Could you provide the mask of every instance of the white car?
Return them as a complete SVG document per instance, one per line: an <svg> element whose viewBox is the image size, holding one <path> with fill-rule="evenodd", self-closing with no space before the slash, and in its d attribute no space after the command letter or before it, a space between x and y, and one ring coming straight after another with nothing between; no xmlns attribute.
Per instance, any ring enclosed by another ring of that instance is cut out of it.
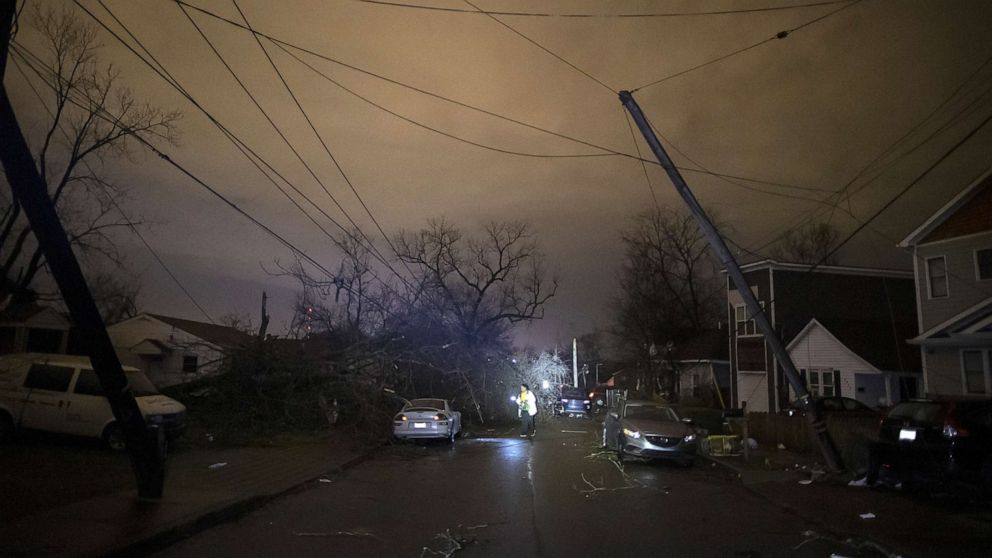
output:
<svg viewBox="0 0 992 558"><path fill-rule="evenodd" d="M393 436L398 439L444 439L452 443L462 430L461 413L457 411L452 410L449 401L442 399L427 398L408 401L401 410L394 418L393 425Z"/></svg>
<svg viewBox="0 0 992 558"><path fill-rule="evenodd" d="M111 449L124 450L123 431L116 421L88 357L52 354L29 353L0 356L0 440L12 436L19 428L103 439ZM132 392L147 423L164 429L168 438L176 438L185 428L186 407L181 403L161 394L140 370L130 367L123 367Z"/></svg>

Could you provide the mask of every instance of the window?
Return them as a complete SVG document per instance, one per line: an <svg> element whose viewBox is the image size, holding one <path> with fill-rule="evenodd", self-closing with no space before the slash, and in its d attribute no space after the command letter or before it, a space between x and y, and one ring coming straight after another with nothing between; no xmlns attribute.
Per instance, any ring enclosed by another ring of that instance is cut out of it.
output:
<svg viewBox="0 0 992 558"><path fill-rule="evenodd" d="M755 319L749 316L746 306L742 304L735 307L735 311L736 333L738 336L759 334L756 329ZM762 309L764 309L764 303L763 301L759 303Z"/></svg>
<svg viewBox="0 0 992 558"><path fill-rule="evenodd" d="M827 368L814 368L809 370L803 369L800 370L800 375L806 383L808 390L813 397L832 397L839 394L839 371L834 370Z"/></svg>
<svg viewBox="0 0 992 558"><path fill-rule="evenodd" d="M946 260L943 256L933 258L929 258L926 260L929 294L929 298L942 298L948 296Z"/></svg>
<svg viewBox="0 0 992 558"><path fill-rule="evenodd" d="M196 373L198 369L198 355L184 355L183 357L182 372L187 373Z"/></svg>
<svg viewBox="0 0 992 558"><path fill-rule="evenodd" d="M986 372L987 362L983 351L979 350L964 350L962 353L962 367L965 393L970 394L982 394L986 393Z"/></svg>
<svg viewBox="0 0 992 558"><path fill-rule="evenodd" d="M28 373L25 382L25 387L29 389L37 389L62 392L67 391L70 382L73 374L73 368L43 364L33 364Z"/></svg>
<svg viewBox="0 0 992 558"><path fill-rule="evenodd" d="M988 280L992 279L992 248L976 250L975 254L976 264L976 274L978 280Z"/></svg>
<svg viewBox="0 0 992 558"><path fill-rule="evenodd" d="M98 378L94 371L90 370L82 370L78 378L74 388L74 393L84 395L103 396L104 394Z"/></svg>

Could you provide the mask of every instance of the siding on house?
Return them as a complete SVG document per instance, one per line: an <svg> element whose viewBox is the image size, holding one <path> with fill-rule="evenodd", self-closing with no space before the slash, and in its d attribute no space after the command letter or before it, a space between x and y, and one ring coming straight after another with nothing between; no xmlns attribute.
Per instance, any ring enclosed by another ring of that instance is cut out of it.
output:
<svg viewBox="0 0 992 558"><path fill-rule="evenodd" d="M927 391L932 394L953 395L964 395L964 385L962 376L961 355L961 348L938 348L930 348L926 355Z"/></svg>
<svg viewBox="0 0 992 558"><path fill-rule="evenodd" d="M855 373L878 373L876 369L853 354L821 327L812 327L806 335L796 341L789 352L797 369L827 368L839 371L841 392L837 395L856 398ZM790 388L790 394L794 399L795 393Z"/></svg>
<svg viewBox="0 0 992 558"><path fill-rule="evenodd" d="M916 278L919 291L922 333L942 323L969 308L981 300L992 296L992 280L978 281L976 273L975 250L992 248L992 230L962 238L918 245L916 249L916 255L919 259ZM931 298L930 294L926 260L936 257L944 257L946 262L948 290L948 296L940 298Z"/></svg>

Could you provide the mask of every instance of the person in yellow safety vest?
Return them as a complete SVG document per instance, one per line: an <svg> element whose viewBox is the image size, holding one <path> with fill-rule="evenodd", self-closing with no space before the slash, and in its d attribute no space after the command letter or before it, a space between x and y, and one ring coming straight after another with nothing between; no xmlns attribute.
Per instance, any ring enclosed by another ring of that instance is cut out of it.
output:
<svg viewBox="0 0 992 558"><path fill-rule="evenodd" d="M518 416L521 420L521 437L533 437L536 432L535 419L537 412L537 405L536 398L529 388L528 384L522 383L520 394L517 399L518 407Z"/></svg>

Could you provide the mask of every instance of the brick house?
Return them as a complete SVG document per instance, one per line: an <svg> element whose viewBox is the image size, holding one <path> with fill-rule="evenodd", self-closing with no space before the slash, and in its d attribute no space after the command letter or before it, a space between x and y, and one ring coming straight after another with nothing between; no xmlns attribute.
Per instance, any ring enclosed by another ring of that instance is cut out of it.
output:
<svg viewBox="0 0 992 558"><path fill-rule="evenodd" d="M830 324L835 337L848 337L838 328L862 323L866 342L891 345L894 352L900 352L899 344L914 333L915 314L913 273L908 271L846 266L819 266L814 271L810 265L763 260L742 266L744 276L759 302L765 309L771 324L787 346L815 319L822 324ZM748 411L775 412L785 407L794 396L779 366L745 307L742 298L728 276L727 285L727 307L729 327L729 356L733 407L745 405ZM827 363L831 368L828 384L843 394L844 389L840 374L834 377L832 364ZM911 364L898 372L913 372Z"/></svg>
<svg viewBox="0 0 992 558"><path fill-rule="evenodd" d="M919 334L910 341L920 347L924 371L925 391L927 395L992 395L992 168L969 185L905 238L898 246L911 250L914 257Z"/></svg>

